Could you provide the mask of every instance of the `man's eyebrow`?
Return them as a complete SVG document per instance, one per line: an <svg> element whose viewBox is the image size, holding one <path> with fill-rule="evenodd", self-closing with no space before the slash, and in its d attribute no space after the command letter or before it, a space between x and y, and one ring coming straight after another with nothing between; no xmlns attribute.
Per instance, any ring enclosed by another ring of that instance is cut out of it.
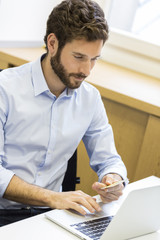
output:
<svg viewBox="0 0 160 240"><path fill-rule="evenodd" d="M78 56L85 57L89 57L87 55L77 52L73 52L73 54L80 55ZM98 55L94 57L91 59L95 59L100 57L100 55Z"/></svg>

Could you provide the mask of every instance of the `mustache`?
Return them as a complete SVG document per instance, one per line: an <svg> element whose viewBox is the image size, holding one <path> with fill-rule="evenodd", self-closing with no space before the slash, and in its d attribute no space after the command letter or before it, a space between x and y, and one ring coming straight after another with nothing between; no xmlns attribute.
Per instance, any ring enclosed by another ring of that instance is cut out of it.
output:
<svg viewBox="0 0 160 240"><path fill-rule="evenodd" d="M74 73L70 73L69 76L70 78L72 76L76 78L84 78L84 80L87 76L85 74L81 73L76 73L78 74Z"/></svg>

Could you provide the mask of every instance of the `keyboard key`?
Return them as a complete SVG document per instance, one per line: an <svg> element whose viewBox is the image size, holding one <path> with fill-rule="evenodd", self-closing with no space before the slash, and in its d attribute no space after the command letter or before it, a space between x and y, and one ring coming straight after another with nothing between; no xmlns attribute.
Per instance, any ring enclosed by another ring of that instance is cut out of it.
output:
<svg viewBox="0 0 160 240"><path fill-rule="evenodd" d="M107 217L105 217L92 220L86 221L81 223L70 225L73 227L77 230L94 240L99 240L101 236L105 230L106 228L109 224L113 217L111 216Z"/></svg>

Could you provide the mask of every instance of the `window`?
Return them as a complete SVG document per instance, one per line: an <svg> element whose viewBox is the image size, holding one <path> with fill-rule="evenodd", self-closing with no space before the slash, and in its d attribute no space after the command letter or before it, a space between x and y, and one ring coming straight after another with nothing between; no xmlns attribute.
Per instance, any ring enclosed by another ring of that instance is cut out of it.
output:
<svg viewBox="0 0 160 240"><path fill-rule="evenodd" d="M108 41L105 46L102 54L102 58L109 62L117 64L134 70L160 79L160 35L159 31L160 27L160 1L158 0L96 0L105 10L107 20L109 24L110 30L110 36Z"/></svg>
<svg viewBox="0 0 160 240"><path fill-rule="evenodd" d="M160 44L160 34L158 30L159 28L160 30L160 1L158 0L113 0L110 9L108 16L108 20L111 27L127 31L146 41L150 42L154 44ZM124 4L122 7L122 3Z"/></svg>
<svg viewBox="0 0 160 240"><path fill-rule="evenodd" d="M45 36L46 24L47 18L54 6L61 2L61 0L53 0L55 1L47 0L0 0L0 31L1 29L0 38L0 47L39 47L44 44L43 40L44 34Z"/></svg>

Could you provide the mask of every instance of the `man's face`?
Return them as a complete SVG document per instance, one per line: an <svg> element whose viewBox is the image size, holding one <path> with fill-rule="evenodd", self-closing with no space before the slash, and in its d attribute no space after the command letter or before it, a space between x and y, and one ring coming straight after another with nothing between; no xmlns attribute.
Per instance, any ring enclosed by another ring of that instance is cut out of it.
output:
<svg viewBox="0 0 160 240"><path fill-rule="evenodd" d="M58 50L55 56L51 57L50 62L53 70L59 78L62 83L67 87L73 89L78 88L86 77L90 74L90 72L94 65L97 59L100 55L101 50L103 45L103 41L101 40L97 40L93 42L89 42L85 40L73 40L72 42L68 43L63 47L61 52Z"/></svg>

